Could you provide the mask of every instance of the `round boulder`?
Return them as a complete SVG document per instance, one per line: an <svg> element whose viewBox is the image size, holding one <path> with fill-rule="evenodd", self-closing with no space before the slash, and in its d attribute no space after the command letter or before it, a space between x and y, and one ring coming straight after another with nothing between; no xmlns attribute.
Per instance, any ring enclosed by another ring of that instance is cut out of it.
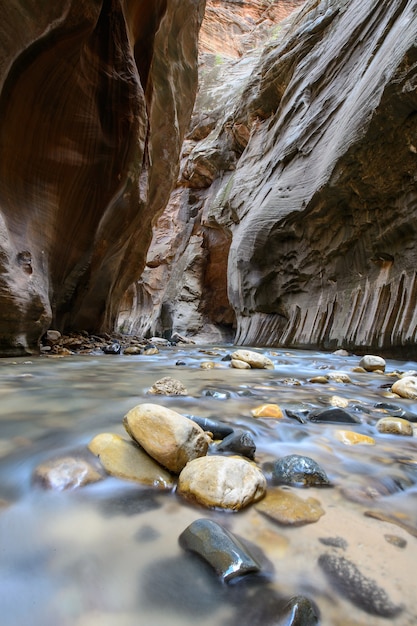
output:
<svg viewBox="0 0 417 626"><path fill-rule="evenodd" d="M252 503L261 499L266 494L266 480L263 474L254 464L247 460L233 457L225 457L213 455L196 459L188 463L179 476L178 493L188 499L208 507L217 507L225 509L239 510Z"/></svg>
<svg viewBox="0 0 417 626"><path fill-rule="evenodd" d="M267 357L257 352L248 350L237 350L231 354L232 361L236 360L245 362L250 365L251 368L258 369L274 369L273 362Z"/></svg>
<svg viewBox="0 0 417 626"><path fill-rule="evenodd" d="M200 426L193 421L170 409L156 404L146 403L135 406L126 414L123 421L126 431L137 443L145 449L148 454L164 467L178 475L188 462L199 457L206 455L211 438Z"/></svg>
<svg viewBox="0 0 417 626"><path fill-rule="evenodd" d="M411 399L417 399L417 376L405 376L394 383L391 389L391 391L401 397Z"/></svg>
<svg viewBox="0 0 417 626"><path fill-rule="evenodd" d="M378 371L385 371L386 364L385 360L381 357L373 355L366 355L360 360L359 366L369 372Z"/></svg>

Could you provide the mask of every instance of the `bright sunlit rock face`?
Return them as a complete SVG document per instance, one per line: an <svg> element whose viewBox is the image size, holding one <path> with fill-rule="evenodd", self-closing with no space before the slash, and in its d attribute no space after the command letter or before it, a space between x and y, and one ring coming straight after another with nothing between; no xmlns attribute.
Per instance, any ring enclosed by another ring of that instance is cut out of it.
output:
<svg viewBox="0 0 417 626"><path fill-rule="evenodd" d="M0 79L0 348L3 354L20 354L35 347L41 334L51 325L61 330L83 329L96 331L112 329L122 294L141 272L151 235L151 222L163 209L177 175L179 151L191 113L197 82L197 36L205 5L204 0L159 0L149 3L144 0L72 0L39 4L33 0L1 0L0 48L1 52Z"/></svg>

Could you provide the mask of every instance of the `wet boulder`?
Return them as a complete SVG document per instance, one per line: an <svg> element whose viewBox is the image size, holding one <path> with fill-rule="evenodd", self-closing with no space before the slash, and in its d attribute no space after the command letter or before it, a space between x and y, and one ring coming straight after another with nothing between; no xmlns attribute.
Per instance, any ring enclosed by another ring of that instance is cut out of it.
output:
<svg viewBox="0 0 417 626"><path fill-rule="evenodd" d="M217 523L209 519L198 519L189 525L179 537L179 542L182 548L196 554L210 565L222 581L226 582L245 575L259 572L261 568L259 564L241 542L228 531Z"/></svg>
<svg viewBox="0 0 417 626"><path fill-rule="evenodd" d="M217 507L225 509L239 510L263 498L266 492L266 479L260 470L248 460L241 458L214 455L195 459L189 462L182 471L179 477L177 492L187 499L209 507Z"/></svg>
<svg viewBox="0 0 417 626"><path fill-rule="evenodd" d="M101 463L108 474L122 479L135 481L143 485L156 487L160 489L169 489L173 487L175 483L173 477L157 463L142 449L136 443L124 439L117 434L107 433L101 433L93 438L88 445L89 450L98 457Z"/></svg>
<svg viewBox="0 0 417 626"><path fill-rule="evenodd" d="M325 471L318 465L318 463L309 457L294 454L283 457L275 462L272 472L272 479L275 484L282 484L304 486L329 486L330 482Z"/></svg>
<svg viewBox="0 0 417 626"><path fill-rule="evenodd" d="M211 440L210 436L193 421L170 409L156 404L146 403L135 406L125 416L123 422L127 432L156 461L173 473L179 474L186 464L193 459L206 455L209 443Z"/></svg>
<svg viewBox="0 0 417 626"><path fill-rule="evenodd" d="M277 488L268 490L266 497L256 505L256 510L279 524L291 526L299 526L311 523L317 522L325 513L319 501L315 498L309 498L305 499L301 498L290 490Z"/></svg>
<svg viewBox="0 0 417 626"><path fill-rule="evenodd" d="M391 391L399 396L403 398L413 399L417 399L417 376L405 376L396 381L392 386Z"/></svg>
<svg viewBox="0 0 417 626"><path fill-rule="evenodd" d="M403 418L397 417L393 417L389 416L380 419L376 424L376 429L381 433L386 434L390 434L404 436L413 436L413 428L411 423L407 420Z"/></svg>
<svg viewBox="0 0 417 626"><path fill-rule="evenodd" d="M374 355L366 355L359 361L359 367L361 367L365 370L369 372L379 371L384 372L386 367L386 361L382 357Z"/></svg>
<svg viewBox="0 0 417 626"><path fill-rule="evenodd" d="M256 446L254 441L250 433L241 429L235 429L234 431L223 439L221 443L217 444L216 449L219 452L229 452L241 455L253 460L255 456Z"/></svg>
<svg viewBox="0 0 417 626"><path fill-rule="evenodd" d="M342 408L336 407L326 409L313 411L309 416L310 421L314 422L337 423L360 423L360 419Z"/></svg>
<svg viewBox="0 0 417 626"><path fill-rule="evenodd" d="M238 361L246 363L253 369L274 369L273 362L267 357L257 352L248 350L238 350L233 352L231 356L232 361Z"/></svg>

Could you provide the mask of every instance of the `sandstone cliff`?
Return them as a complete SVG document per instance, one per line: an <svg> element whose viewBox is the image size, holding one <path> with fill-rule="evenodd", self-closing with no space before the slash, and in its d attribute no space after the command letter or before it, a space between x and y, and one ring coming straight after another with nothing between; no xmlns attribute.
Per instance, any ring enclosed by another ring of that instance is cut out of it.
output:
<svg viewBox="0 0 417 626"><path fill-rule="evenodd" d="M197 37L205 6L204 0L70 0L40 3L33 0L0 0L2 20L0 30L0 353L19 354L35 348L42 333L50 326L66 331L73 329L112 330L123 293L140 276L151 236L151 223L164 208L177 176L179 152L191 114L197 83Z"/></svg>
<svg viewBox="0 0 417 626"><path fill-rule="evenodd" d="M234 62L213 59L211 68L206 66L181 169L180 186L175 192L177 215L186 222L190 244L178 258L177 290L162 299L168 322L162 316L154 322L162 328L201 331L206 322L222 323L212 309L217 293L206 288L207 268L217 263L216 273L223 278L219 287L226 325L236 318L236 343L383 350L415 348L417 327L416 231L417 121L417 4L409 0L309 0L290 23L272 33L262 53L251 49ZM152 247L147 268L164 273ZM137 292L145 293L150 282L147 278ZM175 256L174 247L166 240L163 245ZM190 258L199 259L199 265L190 262Z"/></svg>

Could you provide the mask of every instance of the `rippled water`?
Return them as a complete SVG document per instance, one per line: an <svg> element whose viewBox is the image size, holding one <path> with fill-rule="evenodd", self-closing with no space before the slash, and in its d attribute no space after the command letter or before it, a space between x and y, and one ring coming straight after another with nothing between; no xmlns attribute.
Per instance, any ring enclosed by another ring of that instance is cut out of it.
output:
<svg viewBox="0 0 417 626"><path fill-rule="evenodd" d="M379 435L374 427L378 416L373 405L386 399L387 386L396 379L386 375L352 373L360 358L299 351L279 352L261 351L274 360L275 370L233 370L221 359L231 350L223 346L210 355L196 347L184 349L168 347L155 356L91 356L0 361L0 497L6 504L0 513L0 623L4 626L194 626L235 626L243 624L241 607L256 600L260 590L273 589L285 596L306 595L318 604L323 625L342 626L391 624L409 626L417 624L414 572L417 554L417 539L408 530L417 528L417 438ZM239 513L211 511L189 505L174 493L156 493L124 481L112 478L74 491L50 492L32 483L33 469L43 461L84 448L93 436L103 431L124 434L122 416L137 403L155 401L185 414L221 419L251 431L257 446L256 460L260 465L291 453L310 455L324 468L335 487L296 490L302 497L313 496L321 502L326 514L316 523L294 528L280 526L266 519L251 507ZM177 537L195 518L211 517L265 554L266 576L255 582L222 586L204 564L181 550ZM404 611L394 619L387 620L366 614L330 588L316 560L329 550L319 539L341 536L349 545L342 554L386 590L393 602L404 605ZM333 394L356 402L360 425L299 424L295 419L254 419L250 410L265 402L277 403L283 408L326 407ZM172 376L182 381L190 392L187 397L148 396L147 389L162 376ZM345 428L375 437L376 446L347 446L335 439L335 431ZM336 370L348 373L353 383L312 384L307 379ZM397 518L402 526L367 517L364 513L375 508ZM417 363L388 361L386 371L417 369ZM393 401L417 414L417 403L405 399ZM385 535L394 535L407 542L403 549L387 541ZM209 371L200 368L202 361L213 360L217 366ZM186 365L175 366L180 358Z"/></svg>

